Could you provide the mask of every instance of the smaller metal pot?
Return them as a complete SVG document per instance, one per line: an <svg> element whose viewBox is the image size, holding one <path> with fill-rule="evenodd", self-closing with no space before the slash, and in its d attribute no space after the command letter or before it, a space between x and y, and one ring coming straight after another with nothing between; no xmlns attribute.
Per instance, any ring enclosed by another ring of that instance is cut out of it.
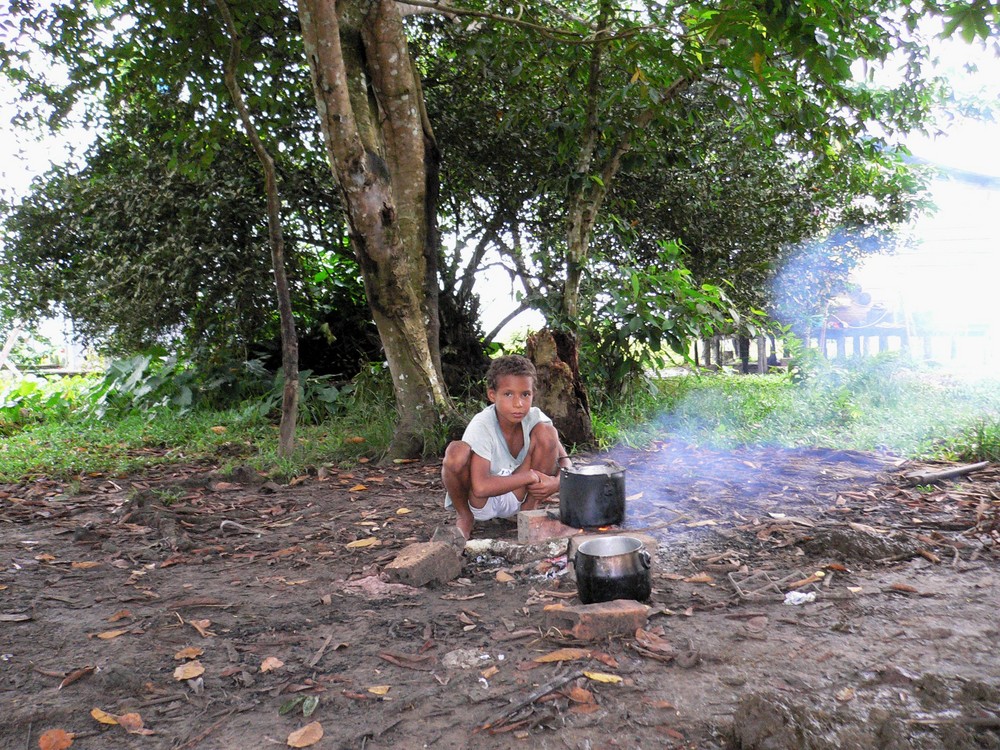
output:
<svg viewBox="0 0 1000 750"><path fill-rule="evenodd" d="M650 556L641 541L634 537L616 535L587 540L579 545L574 559L578 596L584 604L622 599L642 601L648 599L651 593Z"/></svg>

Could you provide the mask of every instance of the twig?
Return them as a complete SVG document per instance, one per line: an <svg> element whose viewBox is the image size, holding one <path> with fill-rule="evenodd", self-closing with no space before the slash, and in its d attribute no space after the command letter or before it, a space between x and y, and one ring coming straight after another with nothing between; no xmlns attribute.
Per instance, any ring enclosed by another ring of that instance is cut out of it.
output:
<svg viewBox="0 0 1000 750"><path fill-rule="evenodd" d="M909 475L904 476L904 481L908 486L912 486L926 484L931 484L935 482L960 476L980 470L989 466L990 461L985 461L977 463L965 465L951 468L943 471Z"/></svg>
<svg viewBox="0 0 1000 750"><path fill-rule="evenodd" d="M260 537L266 532L263 530L253 528L229 519L224 519L220 524L220 532L224 532L227 527L234 527L239 530L254 534Z"/></svg>
<svg viewBox="0 0 1000 750"><path fill-rule="evenodd" d="M473 730L474 734L491 728L500 722L511 716L540 698L550 693L584 674L584 670L576 670L565 675L554 679L545 684L525 698L509 706L504 710Z"/></svg>
<svg viewBox="0 0 1000 750"><path fill-rule="evenodd" d="M213 732L238 710L234 708L225 713L221 718L198 735L192 738L175 750L187 750L199 746L201 742Z"/></svg>
<svg viewBox="0 0 1000 750"><path fill-rule="evenodd" d="M961 725L982 728L1000 728L1000 717L948 717L944 718L912 719L907 720L907 723L916 725L931 726Z"/></svg>
<svg viewBox="0 0 1000 750"><path fill-rule="evenodd" d="M333 639L333 632L329 631L327 636L318 651L308 663L309 668L315 667L322 657Z"/></svg>

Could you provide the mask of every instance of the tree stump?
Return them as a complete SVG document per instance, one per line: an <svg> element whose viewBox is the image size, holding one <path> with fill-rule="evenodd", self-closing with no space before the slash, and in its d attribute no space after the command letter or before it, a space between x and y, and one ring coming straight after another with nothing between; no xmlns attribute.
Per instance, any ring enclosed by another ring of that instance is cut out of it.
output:
<svg viewBox="0 0 1000 750"><path fill-rule="evenodd" d="M580 446L593 445L594 436L587 397L578 373L578 363L575 337L571 334L544 330L528 336L526 347L527 357L533 361L537 371L535 405L551 418L564 444Z"/></svg>

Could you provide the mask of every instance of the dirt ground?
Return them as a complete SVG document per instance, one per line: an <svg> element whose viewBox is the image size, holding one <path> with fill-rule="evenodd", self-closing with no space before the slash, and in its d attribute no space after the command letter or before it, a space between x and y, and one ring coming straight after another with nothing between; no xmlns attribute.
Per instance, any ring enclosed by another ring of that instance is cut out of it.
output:
<svg viewBox="0 0 1000 750"><path fill-rule="evenodd" d="M654 536L652 614L641 632L582 644L545 629L543 607L558 602L577 604L572 567L560 556L537 558L466 552L460 578L419 588L384 584L377 575L406 546L451 526L435 462L327 467L281 484L244 469L223 476L211 463L162 468L127 477L90 476L68 483L40 479L0 489L0 749L65 748L72 748L225 749L300 746L323 748L915 748L1000 748L1000 586L1000 466L936 482L909 481L913 474L950 468L846 451L750 449L727 453L663 442L647 450L576 458L590 462L613 458L626 466L627 528ZM499 520L476 527L476 537L516 541L516 524ZM786 603L789 591L814 601Z"/></svg>

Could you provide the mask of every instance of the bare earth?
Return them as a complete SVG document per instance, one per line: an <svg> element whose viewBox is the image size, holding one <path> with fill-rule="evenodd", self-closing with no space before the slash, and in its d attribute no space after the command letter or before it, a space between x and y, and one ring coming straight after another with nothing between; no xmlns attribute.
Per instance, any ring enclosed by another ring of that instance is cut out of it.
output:
<svg viewBox="0 0 1000 750"><path fill-rule="evenodd" d="M435 462L326 468L279 486L247 470L224 476L209 464L162 468L127 477L91 476L69 484L42 479L0 487L0 749L65 748L72 733L72 748L215 749L305 746L320 748L893 748L1000 748L1000 586L1000 466L928 486L911 487L902 475L945 468L868 454L819 450L749 449L731 453L666 444L612 455L627 468L628 528L655 536L652 613L643 632L582 644L543 629L545 604L579 604L565 557L519 560L466 552L461 578L416 589L386 585L376 576L404 547L450 525ZM477 536L516 541L516 525L499 521L477 527ZM790 590L816 595L812 603L784 604ZM543 658L565 648L560 661Z"/></svg>

